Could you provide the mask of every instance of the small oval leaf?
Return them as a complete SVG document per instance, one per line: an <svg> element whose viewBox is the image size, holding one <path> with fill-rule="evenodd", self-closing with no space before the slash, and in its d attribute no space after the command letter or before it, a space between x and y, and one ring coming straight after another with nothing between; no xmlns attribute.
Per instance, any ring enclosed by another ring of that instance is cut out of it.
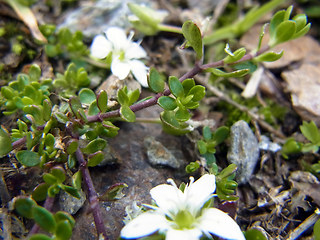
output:
<svg viewBox="0 0 320 240"><path fill-rule="evenodd" d="M47 231L51 233L54 233L56 228L56 223L53 214L49 211L43 207L39 206L35 206L32 211L33 213L33 217L36 223L42 228Z"/></svg>
<svg viewBox="0 0 320 240"><path fill-rule="evenodd" d="M40 159L39 155L35 152L28 150L20 150L16 155L17 160L22 164L29 167L35 166L39 164L41 160Z"/></svg>

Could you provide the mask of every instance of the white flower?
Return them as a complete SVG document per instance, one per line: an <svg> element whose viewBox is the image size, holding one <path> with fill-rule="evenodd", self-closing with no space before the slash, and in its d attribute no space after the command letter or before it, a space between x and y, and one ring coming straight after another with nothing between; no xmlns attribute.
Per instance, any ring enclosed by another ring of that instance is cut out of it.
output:
<svg viewBox="0 0 320 240"><path fill-rule="evenodd" d="M112 52L112 58L111 69L112 73L122 80L126 78L131 71L134 76L140 83L143 87L148 87L147 80L147 73L148 67L146 67L144 63L138 59L144 58L148 57L145 51L138 43L132 41L133 33L127 38L125 31L123 29L116 27L111 27L106 30L105 35L97 35L93 40L90 50L92 56L97 58L102 59L106 58Z"/></svg>
<svg viewBox="0 0 320 240"><path fill-rule="evenodd" d="M164 184L154 187L150 192L151 195L158 207L154 207L154 209L143 213L128 223L121 231L121 237L127 239L134 239L150 235L158 231L166 235L166 240L199 240L203 234L209 237L212 234L227 239L246 240L238 225L229 215L218 209L204 207L204 204L212 197L216 187L214 175L205 174L196 181L191 176L190 184L185 187L184 191L179 190L172 180L168 180L172 185Z"/></svg>

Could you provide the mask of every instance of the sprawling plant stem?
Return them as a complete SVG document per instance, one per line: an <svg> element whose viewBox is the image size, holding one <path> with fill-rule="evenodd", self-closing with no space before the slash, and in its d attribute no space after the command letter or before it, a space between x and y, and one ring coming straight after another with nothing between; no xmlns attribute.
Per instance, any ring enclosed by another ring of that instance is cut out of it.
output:
<svg viewBox="0 0 320 240"><path fill-rule="evenodd" d="M47 196L47 197L43 206L43 207L49 211L51 211L53 207L54 201L54 199L56 198L52 197ZM34 234L35 234L39 231L40 227L38 224L34 224L32 228L28 234L29 238L30 237Z"/></svg>
<svg viewBox="0 0 320 240"><path fill-rule="evenodd" d="M99 240L102 235L104 239L108 239L106 231L101 214L100 208L99 205L98 195L93 184L88 167L86 166L86 162L83 155L79 147L76 152L76 157L79 163L81 172L82 173L82 177L86 185L88 193L88 197L94 220L96 228L99 238Z"/></svg>

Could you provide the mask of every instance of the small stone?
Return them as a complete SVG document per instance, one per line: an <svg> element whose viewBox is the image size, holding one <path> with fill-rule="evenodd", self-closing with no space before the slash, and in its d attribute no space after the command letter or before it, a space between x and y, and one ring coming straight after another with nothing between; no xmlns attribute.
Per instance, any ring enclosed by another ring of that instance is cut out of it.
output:
<svg viewBox="0 0 320 240"><path fill-rule="evenodd" d="M182 159L177 159L172 152L167 149L163 144L158 141L153 137L149 136L144 139L144 146L146 146L148 159L151 165L156 166L166 166L170 167L174 169L180 169L182 166L184 162Z"/></svg>
<svg viewBox="0 0 320 240"><path fill-rule="evenodd" d="M86 1L78 8L68 13L64 18L64 22L59 25L58 28L62 28L65 27L69 29L73 32L77 31L81 31L84 35L84 36L92 38L96 35L101 34L109 27L113 26L117 26L121 28L127 29L131 27L131 25L128 20L128 15L132 14L127 5L130 2L138 4L144 4L150 7L151 3L149 1L143 0L126 0L122 1L116 0L100 0L96 1Z"/></svg>
<svg viewBox="0 0 320 240"><path fill-rule="evenodd" d="M66 212L72 215L76 214L78 211L83 205L86 199L86 196L84 192L80 189L79 191L80 195L80 199L76 198L64 191L60 192L59 203L61 210Z"/></svg>
<svg viewBox="0 0 320 240"><path fill-rule="evenodd" d="M291 94L291 98L292 104L297 113L305 120L309 121L312 120L319 124L320 124L320 119L319 121L320 113L320 101L319 97L320 89L320 81L319 77L320 73L320 64L315 65L307 63L303 63L299 68L287 71L284 71L281 75L287 83L287 89Z"/></svg>
<svg viewBox="0 0 320 240"><path fill-rule="evenodd" d="M237 165L236 179L239 184L243 184L247 182L251 177L259 158L259 145L257 140L254 134L246 122L242 120L240 120L233 125L230 130L230 140L231 138L230 147L227 156L228 161Z"/></svg>

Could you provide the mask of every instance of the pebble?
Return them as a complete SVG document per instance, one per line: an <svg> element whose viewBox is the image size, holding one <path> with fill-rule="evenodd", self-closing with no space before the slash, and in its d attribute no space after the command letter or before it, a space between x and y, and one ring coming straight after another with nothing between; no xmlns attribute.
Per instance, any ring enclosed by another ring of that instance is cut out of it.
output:
<svg viewBox="0 0 320 240"><path fill-rule="evenodd" d="M230 145L227 156L229 163L233 163L237 165L236 179L239 184L244 184L248 182L252 175L256 165L259 159L259 144L254 134L247 123L241 119L233 125L230 130Z"/></svg>

